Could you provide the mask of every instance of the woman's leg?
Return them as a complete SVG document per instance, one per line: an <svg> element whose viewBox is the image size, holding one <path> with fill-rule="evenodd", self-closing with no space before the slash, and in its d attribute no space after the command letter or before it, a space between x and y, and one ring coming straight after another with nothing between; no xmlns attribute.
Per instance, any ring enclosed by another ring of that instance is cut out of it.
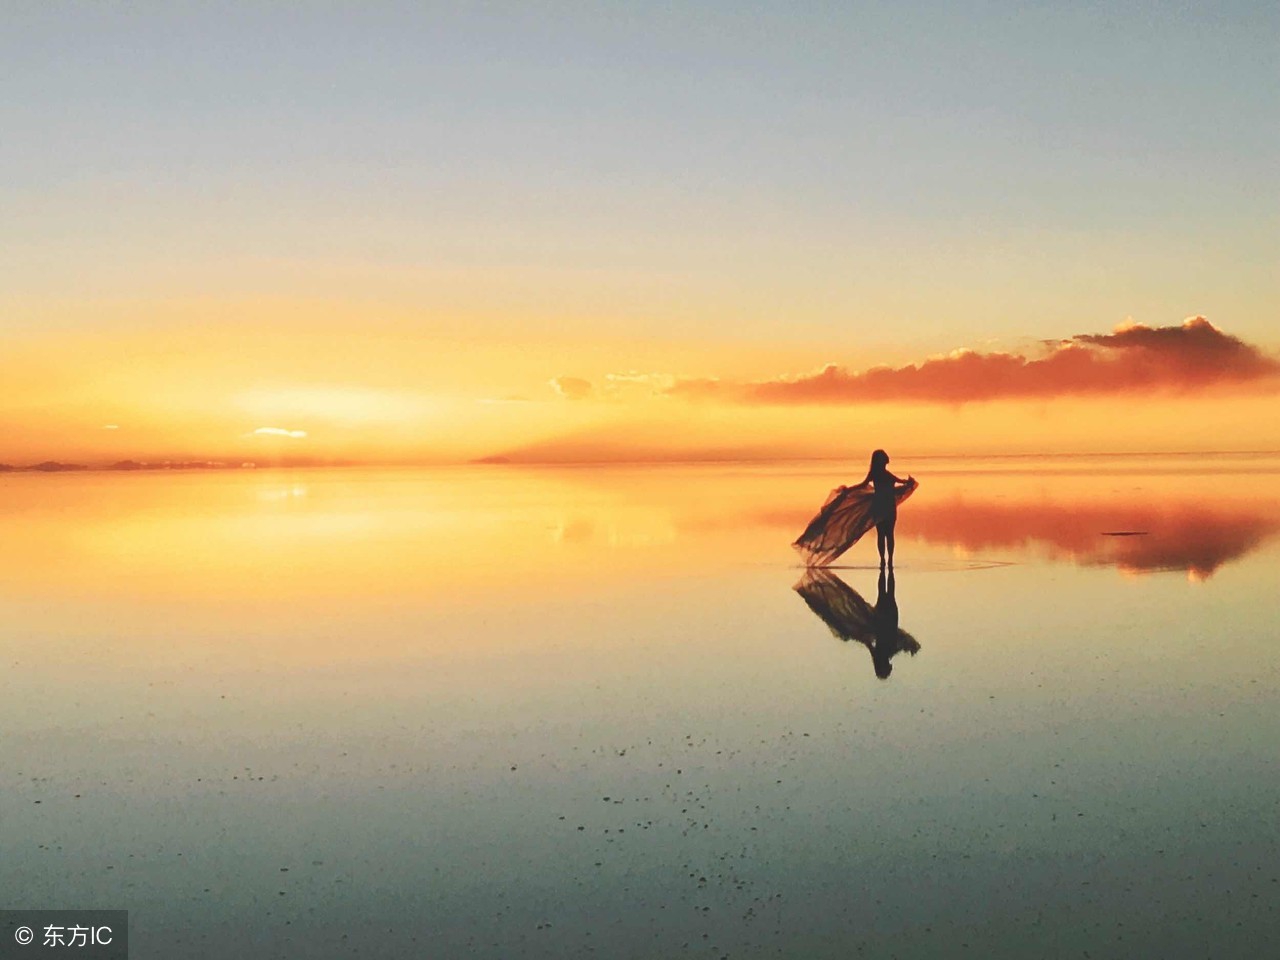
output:
<svg viewBox="0 0 1280 960"><path fill-rule="evenodd" d="M897 515L897 505L896 500L887 497L880 506L877 528L881 560L881 567L885 565L886 553L889 568L892 568L894 560L895 530Z"/></svg>

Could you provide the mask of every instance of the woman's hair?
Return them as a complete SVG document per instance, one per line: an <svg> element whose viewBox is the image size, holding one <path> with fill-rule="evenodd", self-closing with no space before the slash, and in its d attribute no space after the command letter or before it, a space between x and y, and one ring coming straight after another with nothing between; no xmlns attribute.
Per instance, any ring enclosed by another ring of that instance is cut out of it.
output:
<svg viewBox="0 0 1280 960"><path fill-rule="evenodd" d="M882 469L888 465L890 458L884 449L877 449L871 454L870 469L872 471Z"/></svg>

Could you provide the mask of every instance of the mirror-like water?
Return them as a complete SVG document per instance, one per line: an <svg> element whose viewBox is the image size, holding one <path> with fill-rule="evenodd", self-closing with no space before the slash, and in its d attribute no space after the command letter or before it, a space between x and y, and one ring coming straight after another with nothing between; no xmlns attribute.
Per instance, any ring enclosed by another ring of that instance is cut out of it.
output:
<svg viewBox="0 0 1280 960"><path fill-rule="evenodd" d="M469 468L0 477L4 765L0 766L0 904L129 908L134 956L823 957L1258 956L1280 940L1272 903L1280 892L1280 638L1276 632L1280 559L1279 461L1265 457L894 462L922 483L900 514L895 577L880 578L873 541L860 543L831 571L806 577L787 546L836 483L861 479L862 464L575 469Z"/></svg>

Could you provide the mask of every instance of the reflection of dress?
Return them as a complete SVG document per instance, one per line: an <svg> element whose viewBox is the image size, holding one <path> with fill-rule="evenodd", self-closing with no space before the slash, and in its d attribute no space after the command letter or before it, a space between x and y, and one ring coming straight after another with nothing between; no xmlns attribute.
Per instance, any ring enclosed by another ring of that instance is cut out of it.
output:
<svg viewBox="0 0 1280 960"><path fill-rule="evenodd" d="M896 506L909 497L919 485L912 479L907 484L892 491L892 500L887 500L886 491L876 492L865 487L838 487L833 490L820 511L793 545L808 566L822 566L832 562L879 522L896 513Z"/></svg>
<svg viewBox="0 0 1280 960"><path fill-rule="evenodd" d="M899 617L892 574L887 578L882 574L877 602L874 608L849 585L829 571L810 569L794 587L812 611L825 623L836 638L863 644L871 653L877 676L887 678L892 670L890 659L904 651L913 656L920 650L920 643L898 627Z"/></svg>

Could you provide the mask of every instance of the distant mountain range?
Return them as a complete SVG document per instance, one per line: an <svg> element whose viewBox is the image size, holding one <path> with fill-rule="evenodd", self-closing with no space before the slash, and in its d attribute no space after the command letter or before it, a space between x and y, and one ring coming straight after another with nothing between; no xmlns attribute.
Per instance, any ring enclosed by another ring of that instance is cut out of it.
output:
<svg viewBox="0 0 1280 960"><path fill-rule="evenodd" d="M94 469L101 469L117 471L212 469L252 468L257 465L253 463L231 463L211 461L171 461L145 462L133 460L125 460L96 468L85 464L50 461L24 466L0 463L0 472L40 472L49 473L82 471Z"/></svg>
<svg viewBox="0 0 1280 960"><path fill-rule="evenodd" d="M129 459L115 462L104 469L119 471L152 470L232 469L253 468L258 464L250 462L235 463L220 461L171 461L143 462Z"/></svg>
<svg viewBox="0 0 1280 960"><path fill-rule="evenodd" d="M90 469L86 465L66 463L55 461L46 461L28 466L18 466L7 464L0 464L0 472L18 472L22 471L55 472L76 471Z"/></svg>
<svg viewBox="0 0 1280 960"><path fill-rule="evenodd" d="M336 466L355 466L357 462L346 460L325 460L306 458L289 458L261 463L248 461L178 460L143 461L128 459L108 464L91 465L50 460L28 465L17 465L0 463L0 473L25 472L53 473L98 470L129 472L135 471L188 470L222 470L251 469L271 467L306 468Z"/></svg>

